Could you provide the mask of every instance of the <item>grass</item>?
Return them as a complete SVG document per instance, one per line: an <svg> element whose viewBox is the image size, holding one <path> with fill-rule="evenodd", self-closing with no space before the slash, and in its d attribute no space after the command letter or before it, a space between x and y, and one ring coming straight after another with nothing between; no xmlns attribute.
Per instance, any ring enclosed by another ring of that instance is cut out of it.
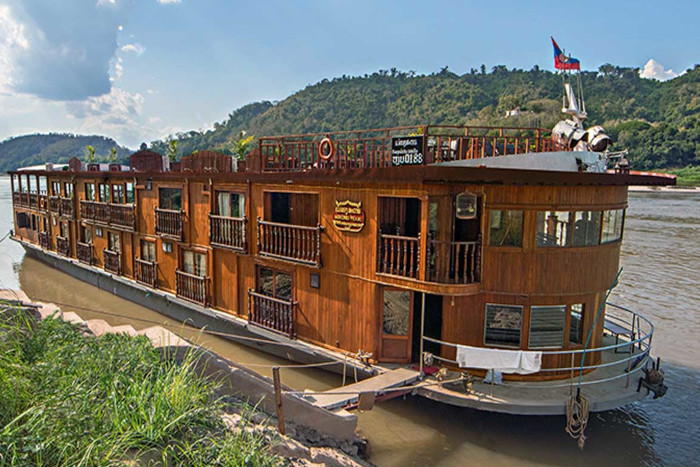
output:
<svg viewBox="0 0 700 467"><path fill-rule="evenodd" d="M228 431L221 418L224 403L215 397L216 383L200 376L194 368L195 356L191 353L179 364L169 360L162 360L159 352L152 348L147 338L121 335L104 335L98 339L84 335L74 326L57 319L47 319L36 324L32 331L21 315L0 325L0 460L0 466L115 465L181 465L204 466L216 465L267 466L278 465L281 461L270 453L264 435L241 426L236 432Z"/></svg>
<svg viewBox="0 0 700 467"><path fill-rule="evenodd" d="M667 173L672 174L677 176L677 186L700 186L700 166L689 166L684 168L672 169L659 169L654 171L656 172Z"/></svg>

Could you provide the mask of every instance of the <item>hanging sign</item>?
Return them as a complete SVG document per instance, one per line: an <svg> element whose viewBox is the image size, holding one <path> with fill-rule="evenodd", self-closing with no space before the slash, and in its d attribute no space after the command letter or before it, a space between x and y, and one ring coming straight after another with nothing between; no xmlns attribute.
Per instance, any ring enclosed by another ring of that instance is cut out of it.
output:
<svg viewBox="0 0 700 467"><path fill-rule="evenodd" d="M422 165L424 161L423 148L423 144L424 140L423 136L409 136L405 137L396 137L392 138L391 160L393 166L410 165Z"/></svg>
<svg viewBox="0 0 700 467"><path fill-rule="evenodd" d="M335 208L332 221L337 230L351 232L360 232L363 228L365 224L365 214L361 207L361 202L353 202L349 200L341 201L335 200Z"/></svg>

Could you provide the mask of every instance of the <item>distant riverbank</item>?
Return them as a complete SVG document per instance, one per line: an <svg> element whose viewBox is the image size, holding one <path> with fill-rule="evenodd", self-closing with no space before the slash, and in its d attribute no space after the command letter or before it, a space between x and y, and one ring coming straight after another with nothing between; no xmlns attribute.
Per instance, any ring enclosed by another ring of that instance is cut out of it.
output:
<svg viewBox="0 0 700 467"><path fill-rule="evenodd" d="M677 177L677 186L690 187L696 187L700 186L700 166L689 166L684 168L672 169L658 169L650 170L653 172L666 173L678 176Z"/></svg>

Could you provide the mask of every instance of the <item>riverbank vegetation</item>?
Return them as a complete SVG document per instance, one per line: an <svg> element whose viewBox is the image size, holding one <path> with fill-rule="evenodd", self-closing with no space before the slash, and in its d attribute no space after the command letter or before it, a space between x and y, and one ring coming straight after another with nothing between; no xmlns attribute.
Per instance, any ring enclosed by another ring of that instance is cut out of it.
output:
<svg viewBox="0 0 700 467"><path fill-rule="evenodd" d="M221 418L225 405L215 395L216 383L200 376L195 369L195 356L191 353L179 364L172 359L163 359L147 338L107 333L99 338L83 334L76 326L50 318L34 324L30 332L26 318L20 316L0 326L0 465L183 465L200 466L221 465L270 466L280 464L279 458L271 454L264 435L247 427L245 416L235 431L228 430Z"/></svg>
<svg viewBox="0 0 700 467"><path fill-rule="evenodd" d="M696 166L694 167L688 167L677 169L660 170L662 171L660 172L672 174L677 176L677 186L700 186L700 166Z"/></svg>

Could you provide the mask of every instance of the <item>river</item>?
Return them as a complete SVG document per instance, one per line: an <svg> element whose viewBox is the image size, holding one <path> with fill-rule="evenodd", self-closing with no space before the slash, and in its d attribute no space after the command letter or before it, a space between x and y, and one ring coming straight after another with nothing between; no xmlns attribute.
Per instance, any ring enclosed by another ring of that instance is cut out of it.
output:
<svg viewBox="0 0 700 467"><path fill-rule="evenodd" d="M697 288L700 283L700 195L676 193L631 193L626 219L622 257L623 275L611 301L637 310L652 320L656 327L653 342L653 354L661 357L669 392L663 399L649 399L624 408L591 416L586 432L588 438L583 452L564 431L565 417L526 417L486 413L443 405L417 397L385 401L369 412L359 414L359 431L370 441L372 462L380 466L461 466L465 465L512 466L519 465L602 466L653 465L685 466L700 465L700 317ZM25 256L21 246L7 239L0 243L0 287L21 288L33 299L63 304L62 309L78 312L84 319L102 318L113 325L130 324L139 329L158 323L167 325L230 359L247 364L260 373L270 375L270 365L286 363L279 359L215 337L201 335L150 310L97 289ZM341 384L338 376L323 371L282 369L282 382L295 388L320 390ZM12 210L9 177L0 177L0 235L12 228ZM91 310L100 310L121 316L106 315Z"/></svg>

